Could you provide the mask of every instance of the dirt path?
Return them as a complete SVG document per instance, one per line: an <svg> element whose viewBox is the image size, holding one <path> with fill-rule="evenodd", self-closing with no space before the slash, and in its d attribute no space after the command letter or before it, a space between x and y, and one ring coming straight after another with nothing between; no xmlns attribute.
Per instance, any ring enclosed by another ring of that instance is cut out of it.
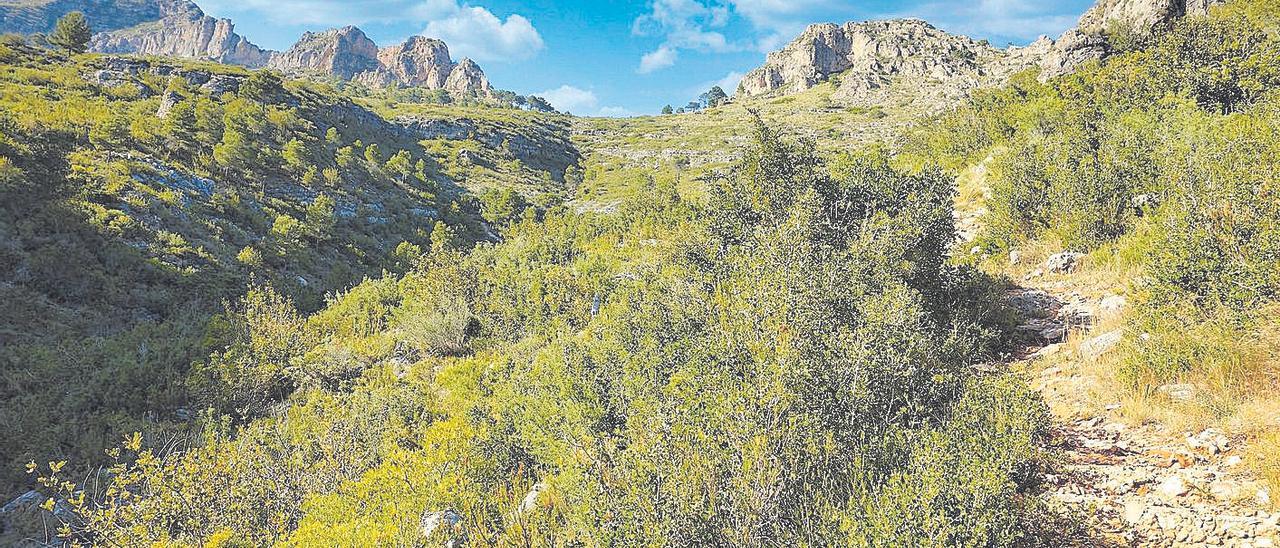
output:
<svg viewBox="0 0 1280 548"><path fill-rule="evenodd" d="M1100 317L1125 307L1124 297L1088 298L1073 290L1069 276L1028 276L1023 287L1009 293L1009 300L1028 318L1021 328L1029 344L1009 365L1015 370L1027 372L1029 382L1045 397L1058 424L1051 448L1062 454L1062 468L1048 478L1049 499L1084 520L1100 544L1124 546L1224 546L1258 548L1280 546L1280 513L1261 511L1269 494L1241 465L1241 440L1231 439L1220 431L1176 432L1157 424L1127 425L1119 416L1120 403L1099 406L1090 394L1091 379L1086 362L1112 350L1123 336L1121 331L1101 332L1093 327ZM1171 384L1163 397L1178 398L1194 388ZM1074 343L1062 342L1075 333ZM1045 269L1056 266L1052 257Z"/></svg>

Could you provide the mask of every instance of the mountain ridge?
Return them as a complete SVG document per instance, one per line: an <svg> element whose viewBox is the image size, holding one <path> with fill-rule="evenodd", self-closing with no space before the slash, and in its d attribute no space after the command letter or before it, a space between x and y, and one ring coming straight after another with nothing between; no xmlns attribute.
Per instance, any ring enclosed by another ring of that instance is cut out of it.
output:
<svg viewBox="0 0 1280 548"><path fill-rule="evenodd" d="M469 58L454 62L445 43L440 40L414 35L401 44L380 48L359 29L353 26L306 33L288 50L281 52L264 49L237 33L232 19L210 17L196 4L188 0L37 0L0 6L0 31L28 34L50 31L57 19L69 11L83 11L95 31L88 50L96 53L149 55L188 58L242 66L254 69L271 68L291 75L339 79L376 87L385 87L392 84L446 90L452 93L489 96L492 90L483 70Z"/></svg>
<svg viewBox="0 0 1280 548"><path fill-rule="evenodd" d="M1224 0L1101 0L1082 15L1076 27L1067 31L1056 40L1044 36L1027 46L998 49L983 41L944 31L921 19L901 19L859 22L813 24L782 49L768 54L765 64L749 72L738 86L737 97L756 97L793 94L838 78L840 89L835 97L848 104L866 106L883 100L887 87L896 79L906 78L922 89L928 107L941 107L967 95L973 89L1003 84L1016 72L1038 67L1042 80L1066 74L1089 62L1112 54L1105 35L1121 26L1146 34L1157 32L1174 20L1188 15L1201 15Z"/></svg>

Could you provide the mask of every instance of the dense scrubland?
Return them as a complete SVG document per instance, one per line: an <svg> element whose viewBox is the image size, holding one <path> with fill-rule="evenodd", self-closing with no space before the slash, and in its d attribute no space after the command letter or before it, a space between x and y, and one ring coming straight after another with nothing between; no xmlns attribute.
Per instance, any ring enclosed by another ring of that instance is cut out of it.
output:
<svg viewBox="0 0 1280 548"><path fill-rule="evenodd" d="M467 140L417 140L355 104L379 102L381 96L345 95L324 84L282 80L268 72L249 73L234 67L155 60L153 66L238 82L231 91L197 87L182 76L164 77L146 69L126 82L97 77L112 66L97 56L68 57L10 41L0 51L0 292L6 311L0 315L0 358L4 379L0 412L1 482L5 494L29 482L19 467L40 454L93 463L127 431L179 428L202 406L190 365L225 345L217 316L251 284L267 286L305 313L323 308L328 293L389 272L405 272L424 251L464 248L491 236L483 226L529 204L513 188L523 189L531 202L554 201L561 184L514 159L508 151ZM469 191L457 184L459 171L507 190ZM453 152L469 146L482 166L472 166ZM533 131L533 121L512 131Z"/></svg>
<svg viewBox="0 0 1280 548"><path fill-rule="evenodd" d="M368 150L376 135L328 137L298 106L255 98L258 88L309 99L303 88L255 72L236 95L191 98L194 133L155 120L158 100L87 88L74 76L76 59L49 64L7 48L0 170L6 261L0 291L19 314L4 324L4 431L7 464L40 486L64 541L110 545L431 545L463 540L474 545L1057 545L1078 540L1071 521L1040 497L1040 483L1056 457L1044 449L1051 422L1044 404L1019 376L976 365L999 361L1013 347L1017 320L1002 300L1008 251L1041 247L1088 252L1088 263L1116 275L1137 296L1114 367L1114 392L1208 421L1251 420L1256 470L1278 483L1272 398L1280 381L1275 300L1280 289L1280 95L1280 3L1240 0L1149 39L1113 31L1117 57L1043 84L1031 73L918 125L888 145L840 151L765 121L789 102L755 105L763 115L739 121L738 153L691 179L677 166L657 177L592 160L562 177L566 202L496 190L433 221L399 233L339 219L318 199L297 210L259 198L243 211L256 180L290 173L339 197L381 184L448 210L427 149ZM127 174L121 148L243 185L188 236L139 238L135 210L164 212L182 201ZM988 194L960 189L988 209L975 253L954 250L956 177L978 165ZM293 283L298 262L336 270L323 303ZM1191 402L1161 401L1157 388L1175 381L1205 387ZM272 143L234 164L238 130ZM474 232L474 214L487 219L501 238L488 241ZM602 193L614 202L607 211L578 206ZM313 161L285 158L296 138ZM180 247L150 253L129 241ZM313 164L334 187L306 179ZM598 189L626 176L625 193ZM67 110L62 93L93 107ZM388 156L412 166L398 178Z"/></svg>
<svg viewBox="0 0 1280 548"><path fill-rule="evenodd" d="M1213 413L1231 414L1232 398L1273 394L1275 379L1274 306L1280 286L1280 197L1277 193L1280 144L1276 30L1280 8L1273 2L1236 2L1217 10L1212 18L1189 18L1156 42L1125 42L1130 51L1098 67L1042 85L1028 77L1002 90L982 94L969 105L939 118L911 136L899 160L908 165L943 164L955 170L982 163L989 188L987 230L977 242L992 255L1039 243L1090 253L1094 261L1126 273L1142 304L1131 331L1143 334L1120 364L1120 377L1128 387L1142 391L1175 379L1196 378L1216 387Z"/></svg>
<svg viewBox="0 0 1280 548"><path fill-rule="evenodd" d="M1222 426L1256 440L1253 464L1275 493L1280 484L1277 467L1280 415L1273 398L1280 385L1280 350L1276 305L1280 285L1280 98L1277 94L1280 5L1271 1L1231 2L1207 18L1189 18L1158 39L1117 35L1116 46L1126 51L1097 67L1044 84L1025 77L1004 89L981 93L968 105L922 125L906 141L899 160L903 166L944 165L954 174L980 165L981 181L970 180L968 194L986 193L985 231L977 240L989 271L1005 271L1011 250L1066 250L1089 253L1090 275L1126 289L1137 301L1122 326L1125 336L1120 351L1094 366L1108 382L1103 397L1125 399L1126 413L1137 420L1154 417L1179 426ZM1172 401L1160 388L1180 385L1198 388L1193 396Z"/></svg>

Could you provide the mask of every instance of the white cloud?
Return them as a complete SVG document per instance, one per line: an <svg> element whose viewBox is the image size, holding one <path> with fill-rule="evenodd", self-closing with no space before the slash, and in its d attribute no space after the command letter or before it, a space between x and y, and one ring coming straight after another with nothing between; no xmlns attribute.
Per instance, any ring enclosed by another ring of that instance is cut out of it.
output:
<svg viewBox="0 0 1280 548"><path fill-rule="evenodd" d="M674 65L678 57L678 53L676 49L672 47L664 45L654 51L644 55L637 70L640 74L647 74L662 69L667 68Z"/></svg>
<svg viewBox="0 0 1280 548"><path fill-rule="evenodd" d="M658 48L642 57L638 72L644 74L672 66L678 58L679 49L687 49L699 51L724 52L741 51L748 48L744 44L730 41L721 30L729 23L732 11L730 5L714 0L653 0L650 6L650 12L637 18L633 23L633 35L644 37L663 37L663 42Z"/></svg>
<svg viewBox="0 0 1280 548"><path fill-rule="evenodd" d="M939 2L926 3L907 11L903 15L917 16L950 31L978 37L1000 38L1021 41L1030 41L1042 35L1055 36L1074 26L1080 14L1079 10L1060 5L1048 5L1032 0L978 0L965 3Z"/></svg>
<svg viewBox="0 0 1280 548"><path fill-rule="evenodd" d="M736 71L729 73L724 77L708 85L705 89L709 89L714 86L718 86L728 94L733 95L736 91L745 74Z"/></svg>
<svg viewBox="0 0 1280 548"><path fill-rule="evenodd" d="M562 85L561 87L535 94L542 97L558 110L577 114L587 112L595 111L599 103L598 98L594 92L568 85Z"/></svg>
<svg viewBox="0 0 1280 548"><path fill-rule="evenodd" d="M592 91L569 85L563 85L558 88L534 94L545 99L558 110L581 116L624 117L635 116L634 112L623 107L615 106L600 106L598 96Z"/></svg>
<svg viewBox="0 0 1280 548"><path fill-rule="evenodd" d="M530 20L520 14L512 14L503 19L485 8L457 0L205 0L200 3L212 14L227 15L249 12L281 25L338 26L377 23L387 24L404 23L422 26L424 35L445 40L455 58L467 57L488 62L528 59L544 48L543 39Z"/></svg>
<svg viewBox="0 0 1280 548"><path fill-rule="evenodd" d="M455 10L446 17L429 20L422 34L443 40L448 44L454 57L469 57L482 61L504 61L530 58L545 46L540 35L528 19L516 13L502 20L486 9L480 7L460 6L451 2Z"/></svg>

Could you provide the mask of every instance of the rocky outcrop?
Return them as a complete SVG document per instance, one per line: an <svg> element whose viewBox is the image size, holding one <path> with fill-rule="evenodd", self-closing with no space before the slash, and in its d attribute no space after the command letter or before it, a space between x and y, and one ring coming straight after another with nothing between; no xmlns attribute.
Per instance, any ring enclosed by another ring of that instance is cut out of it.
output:
<svg viewBox="0 0 1280 548"><path fill-rule="evenodd" d="M486 150L501 150L533 169L550 173L555 180L562 180L567 167L580 163L582 156L572 139L571 128L561 122L550 122L527 126L522 126L491 121L452 117L407 116L397 118L391 121L404 136L413 141L432 140L465 141L473 140L483 145Z"/></svg>
<svg viewBox="0 0 1280 548"><path fill-rule="evenodd" d="M490 84L479 66L469 59L454 63L445 42L417 35L398 45L381 49L358 28L351 26L320 32L307 32L286 52L274 52L262 49L237 33L232 20L209 17L195 4L186 0L25 0L16 3L0 0L0 32L31 33L49 31L58 18L73 10L84 11L96 33L90 44L90 50L97 53L150 55L196 59L255 68L266 67L292 75L331 78L352 81L374 87L397 85L446 90L455 94L490 95Z"/></svg>
<svg viewBox="0 0 1280 548"><path fill-rule="evenodd" d="M1156 32L1166 27L1178 18L1189 16L1206 15L1212 6L1225 2L1225 0L1100 0L1081 17L1076 28L1066 32L1054 43L1054 47L1044 55L1040 63L1042 81L1067 74L1088 62L1103 59L1111 53L1106 37L1107 33L1120 29L1141 34Z"/></svg>
<svg viewBox="0 0 1280 548"><path fill-rule="evenodd" d="M1101 0L1081 17L1077 26L1078 31L1087 35L1103 35L1115 25L1119 25L1142 32L1148 32L1169 24L1178 18L1190 15L1206 15L1211 6L1225 2L1225 0Z"/></svg>
<svg viewBox="0 0 1280 548"><path fill-rule="evenodd" d="M150 74L164 78L181 77L190 85L201 89L215 96L238 91L245 77L240 75L218 74L203 70L186 68L180 65L161 61L155 62L144 59L113 57L104 57L93 62L89 66L90 72L85 79L99 86L110 87L133 83L143 95L150 93L150 87L143 84L143 76Z"/></svg>
<svg viewBox="0 0 1280 548"><path fill-rule="evenodd" d="M25 0L0 2L0 32L26 34L51 31L58 18L72 11L83 11L94 32L105 32L133 27L143 23L156 21L168 16L184 13L192 9L199 10L194 4L186 0Z"/></svg>
<svg viewBox="0 0 1280 548"><path fill-rule="evenodd" d="M378 59L384 71L400 84L437 89L443 89L454 67L448 47L443 41L415 35L398 46L383 48L378 55Z"/></svg>
<svg viewBox="0 0 1280 548"><path fill-rule="evenodd" d="M399 45L381 49L377 54L378 68L360 73L352 78L356 82L372 86L384 86L396 83L405 86L433 89L443 89L456 94L473 94L488 95L491 91L489 83L480 67L468 58L455 64L452 60L448 47L443 41L415 35Z"/></svg>
<svg viewBox="0 0 1280 548"><path fill-rule="evenodd" d="M454 67L445 83L444 88L453 93L460 93L477 92L487 95L490 91L490 86L488 81L480 67L470 59L464 59Z"/></svg>
<svg viewBox="0 0 1280 548"><path fill-rule="evenodd" d="M294 46L287 51L273 56L266 66L289 74L330 76L349 81L362 73L378 71L381 67L378 60L378 47L359 28L348 26L318 33L306 32Z"/></svg>
<svg viewBox="0 0 1280 548"><path fill-rule="evenodd" d="M1106 57L1110 52L1105 34L1118 25L1139 33L1155 32L1181 16L1206 14L1210 6L1225 0L1102 0L1081 17L1078 28L1067 31L1057 41L1044 37L1025 47L995 48L986 42L944 32L923 21L911 19L812 25L782 50L769 54L765 64L744 77L737 93L743 97L782 95L800 92L826 82L836 82L838 87L832 98L847 104L862 105L883 104L902 97L890 96L890 91L907 96L907 103L923 100L929 106L944 106L964 97L973 89L1003 84L1012 74L1037 66L1045 79L1071 72L1085 63Z"/></svg>
<svg viewBox="0 0 1280 548"><path fill-rule="evenodd" d="M190 5L188 9L173 13L154 22L146 23L131 28L96 34L90 44L90 51L102 53L124 53L191 58L245 66L255 68L264 66L270 58L270 53L260 48L235 32L233 23L228 19L217 19L207 16L196 5Z"/></svg>
<svg viewBox="0 0 1280 548"><path fill-rule="evenodd" d="M948 101L963 98L971 89L999 84L1015 73L1035 65L1039 58L1020 50L1000 50L983 41L947 33L922 20L904 19L857 23L813 25L783 50L770 54L765 65L746 75L739 88L739 95L752 96L796 93L828 81L838 81L834 98L846 104L873 105L889 103L889 86L896 81L909 80L915 90L925 90L924 96L935 96Z"/></svg>

